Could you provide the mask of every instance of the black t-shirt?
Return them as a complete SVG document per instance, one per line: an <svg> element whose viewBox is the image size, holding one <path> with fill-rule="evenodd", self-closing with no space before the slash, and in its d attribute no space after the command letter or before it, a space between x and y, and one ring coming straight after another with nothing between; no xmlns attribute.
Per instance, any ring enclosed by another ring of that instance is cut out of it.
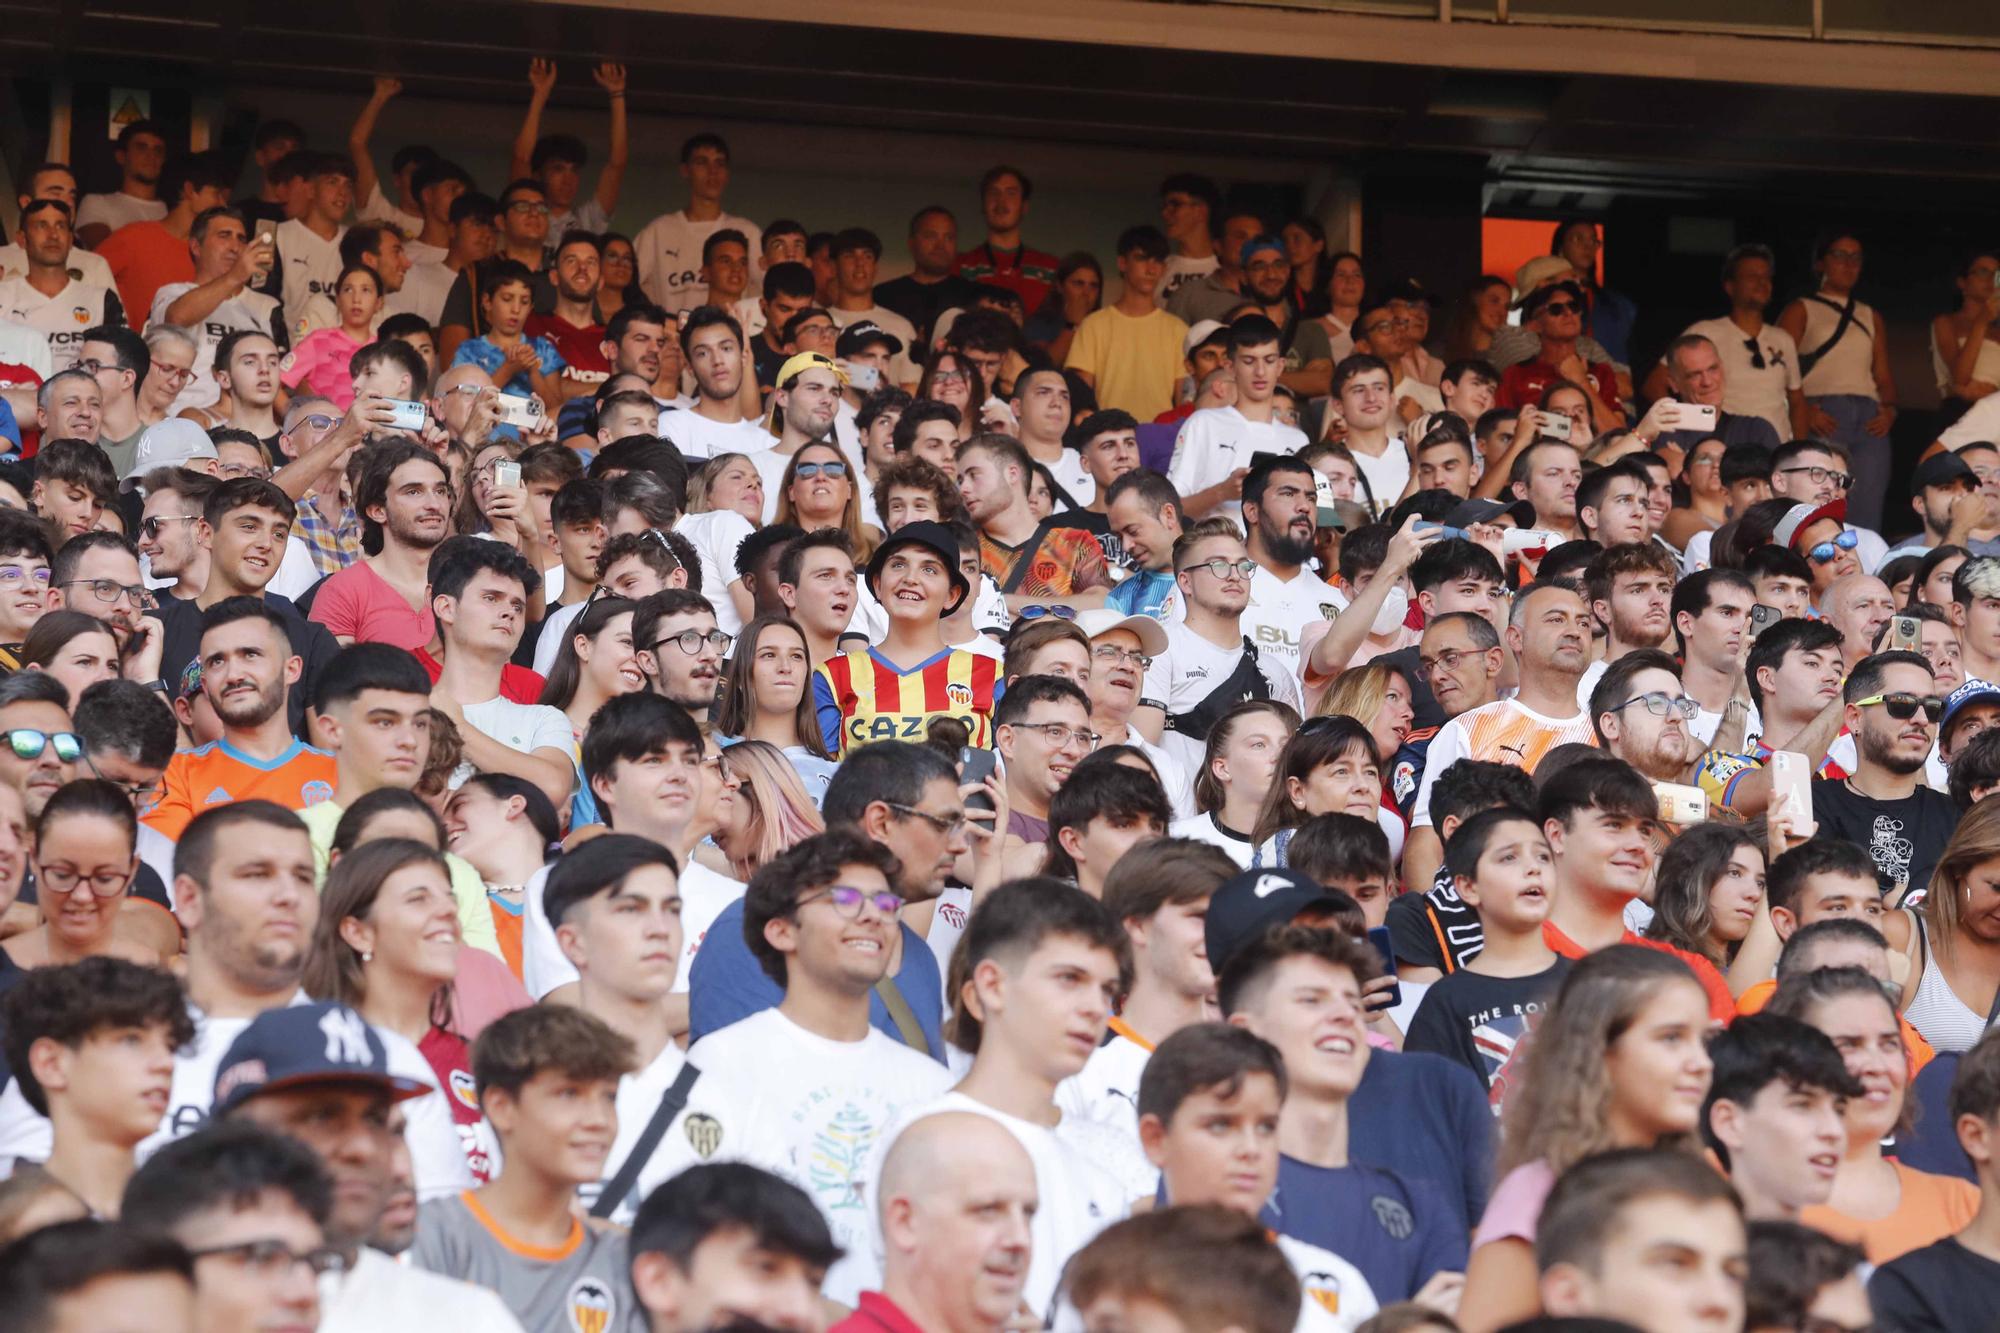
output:
<svg viewBox="0 0 2000 1333"><path fill-rule="evenodd" d="M874 287L874 302L908 319L926 346L936 319L943 311L955 307L970 307L977 292L977 285L960 275L952 274L937 283L923 284L909 274ZM912 361L920 364L924 361L923 348L905 349Z"/></svg>
<svg viewBox="0 0 2000 1333"><path fill-rule="evenodd" d="M1415 645L1394 652L1383 654L1371 659L1370 663L1396 668L1409 682L1411 689L1410 701L1414 716L1411 724L1413 729L1440 728L1448 719L1419 670L1419 651Z"/></svg>
<svg viewBox="0 0 2000 1333"><path fill-rule="evenodd" d="M1457 896L1449 870L1441 865L1430 889L1422 893L1405 893L1390 899L1385 920L1398 963L1405 966L1433 968L1452 974L1476 957L1483 947L1483 930L1476 912Z"/></svg>
<svg viewBox="0 0 2000 1333"><path fill-rule="evenodd" d="M1919 785L1910 797L1895 801L1877 801L1854 792L1845 780L1819 780L1812 782L1813 814L1821 835L1845 839L1865 849L1877 865L1879 883L1885 895L1907 884L1909 893L1900 901L1913 906L1920 902L1934 868L1958 822L1959 812L1947 796Z"/></svg>
<svg viewBox="0 0 2000 1333"><path fill-rule="evenodd" d="M1553 967L1525 977L1495 977L1460 969L1432 984L1420 1003L1405 1036L1405 1051L1431 1051L1473 1071L1487 1088L1495 1114L1499 1114L1511 1063L1524 1036L1531 1032L1570 968L1570 960L1557 956Z"/></svg>
<svg viewBox="0 0 2000 1333"><path fill-rule="evenodd" d="M1893 1333L1990 1333L2000 1306L2000 1264L1976 1254L1949 1237L1909 1253L1876 1269L1867 1286L1878 1326Z"/></svg>
<svg viewBox="0 0 2000 1333"><path fill-rule="evenodd" d="M284 620L293 652L302 658L303 668L301 678L290 686L287 693L288 720L294 736L306 736L305 713L320 669L339 649L339 645L325 627L302 616L288 598L266 592L264 599ZM153 614L164 626L162 678L176 686L186 665L198 654L204 611L192 600L161 601Z"/></svg>

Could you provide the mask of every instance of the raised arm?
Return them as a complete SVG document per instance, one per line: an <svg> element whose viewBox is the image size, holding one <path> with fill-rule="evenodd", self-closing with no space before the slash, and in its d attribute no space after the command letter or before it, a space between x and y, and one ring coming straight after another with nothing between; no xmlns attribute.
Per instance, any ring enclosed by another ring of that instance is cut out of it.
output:
<svg viewBox="0 0 2000 1333"><path fill-rule="evenodd" d="M610 106L610 140L608 157L599 175L596 191L597 203L608 220L615 211L619 200L629 155L626 92L626 71L624 66L607 62L599 65L593 72L593 79L608 95Z"/></svg>
<svg viewBox="0 0 2000 1333"><path fill-rule="evenodd" d="M403 90L400 80L386 76L376 76L371 97L358 114L349 131L348 147L355 169L355 202L357 209L364 208L380 181L370 153L370 141L380 114L387 103ZM390 199L392 206L398 202Z"/></svg>
<svg viewBox="0 0 2000 1333"><path fill-rule="evenodd" d="M551 60L537 58L532 60L528 76L531 87L531 94L520 129L513 144L509 170L509 179L520 179L530 175L533 149L540 135L541 117L556 80L556 67Z"/></svg>

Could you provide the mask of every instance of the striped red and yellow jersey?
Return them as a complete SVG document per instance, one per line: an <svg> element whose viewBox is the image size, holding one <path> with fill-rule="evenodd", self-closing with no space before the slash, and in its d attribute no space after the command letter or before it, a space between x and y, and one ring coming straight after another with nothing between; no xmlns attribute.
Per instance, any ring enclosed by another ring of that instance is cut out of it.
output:
<svg viewBox="0 0 2000 1333"><path fill-rule="evenodd" d="M887 739L923 743L929 719L942 716L962 719L970 728L969 746L988 747L992 745L992 713L1000 678L1000 661L961 649L948 649L905 671L873 648L833 657L817 668L812 679L816 713L828 751L839 759L860 746Z"/></svg>

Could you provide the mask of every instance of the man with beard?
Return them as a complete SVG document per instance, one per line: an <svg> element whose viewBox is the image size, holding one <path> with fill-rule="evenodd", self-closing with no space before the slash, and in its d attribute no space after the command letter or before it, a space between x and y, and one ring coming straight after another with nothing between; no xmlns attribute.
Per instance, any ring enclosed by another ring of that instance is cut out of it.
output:
<svg viewBox="0 0 2000 1333"><path fill-rule="evenodd" d="M1822 837L1844 838L1868 850L1877 867L1879 883L1891 903L1920 901L1936 864L1957 823L1958 811L1948 797L1922 784L1924 766L1934 742L1944 702L1936 696L1933 668L1919 653L1894 651L1867 657L1853 667L1843 689L1846 725L1856 741L1856 767L1848 778L1813 782L1813 816Z"/></svg>
<svg viewBox="0 0 2000 1333"><path fill-rule="evenodd" d="M51 567L49 609L81 610L107 623L118 645L125 677L150 684L159 678L160 637L157 626L143 615L154 600L143 584L135 546L116 532L92 531L70 539L57 550Z"/></svg>
<svg viewBox="0 0 2000 1333"><path fill-rule="evenodd" d="M956 478L968 515L980 530L983 566L999 586L1011 612L1058 602L1075 609L1102 605L1111 583L1103 549L1089 532L1070 525L1060 512L1038 521L1028 501L1028 482L1033 464L1019 442L1006 435L982 433L958 447Z"/></svg>
<svg viewBox="0 0 2000 1333"><path fill-rule="evenodd" d="M69 265L73 239L70 209L59 200L32 200L21 212L17 235L26 260L25 272L0 282L0 318L46 337L55 367L66 368L77 362L84 333L78 322L93 325L122 322L126 314L116 291L72 276Z"/></svg>
<svg viewBox="0 0 2000 1333"><path fill-rule="evenodd" d="M1577 496L1582 476L1580 453L1570 445L1550 438L1533 441L1515 457L1503 481L1514 501L1526 501L1533 512L1533 528L1556 532L1567 540L1584 537L1577 510ZM1498 470L1493 469L1475 492L1497 495L1503 482L1494 481ZM1532 409L1523 409L1523 420Z"/></svg>
<svg viewBox="0 0 2000 1333"><path fill-rule="evenodd" d="M609 363L601 350L606 330L597 319L594 302L601 276L601 247L598 237L588 232L571 231L561 235L555 250L553 267L554 293L553 307L549 312L531 314L523 328L528 337L543 337L554 343L564 359L562 384L565 395L571 397L590 392L609 374Z"/></svg>
<svg viewBox="0 0 2000 1333"><path fill-rule="evenodd" d="M1194 518L1216 513L1234 517L1241 497L1238 490L1258 453L1294 455L1309 443L1302 432L1277 420L1275 395L1285 362L1278 325L1258 314L1238 320L1229 330L1230 373L1235 387L1236 404L1200 410L1190 415L1177 436L1167 475L1185 500L1186 513Z"/></svg>
<svg viewBox="0 0 2000 1333"><path fill-rule="evenodd" d="M326 1279L318 1333L380 1333L391 1330L450 1328L465 1333L519 1333L520 1325L493 1291L402 1264L366 1243L377 1232L396 1189L398 1144L393 1124L406 1111L410 1117L402 1138L409 1148L420 1196L437 1198L473 1184L447 1119L444 1139L428 1132L444 1097L417 1048L393 1032L369 1026L358 1013L335 1002L270 1005L245 1024L216 1061L212 1055L214 1115L226 1124L246 1122L297 1140L311 1150L333 1181L333 1198L324 1229L325 1241L345 1259L341 1275Z"/></svg>
<svg viewBox="0 0 2000 1333"><path fill-rule="evenodd" d="M1842 656L1849 669L1874 651L1873 646L1882 629L1896 612L1895 602L1886 584L1870 574L1853 574L1834 579L1820 599L1825 621L1842 634Z"/></svg>
<svg viewBox="0 0 2000 1333"><path fill-rule="evenodd" d="M1246 551L1257 567L1250 578L1250 595L1241 620L1245 632L1264 654L1296 676L1301 670L1302 629L1313 620L1329 620L1328 587L1307 564L1313 558L1317 502L1315 474L1307 464L1291 455L1257 455L1242 482L1242 519L1247 534Z"/></svg>
<svg viewBox="0 0 2000 1333"><path fill-rule="evenodd" d="M1672 656L1656 648L1641 648L1622 656L1607 669L1592 692L1588 706L1599 745L1613 756L1628 763L1646 777L1656 782L1682 782L1699 747L1686 730L1695 708L1682 689Z"/></svg>
<svg viewBox="0 0 2000 1333"><path fill-rule="evenodd" d="M648 689L687 710L697 722L706 725L716 700L722 662L735 638L721 631L709 600L685 587L669 589L642 599L634 612L631 630L633 646L640 666L648 678Z"/></svg>
<svg viewBox="0 0 2000 1333"><path fill-rule="evenodd" d="M208 610L229 599L250 598L260 601L282 618L291 654L302 660L303 672L287 700L287 724L294 734L305 735L305 709L320 670L339 648L323 626L309 622L288 599L264 590L278 571L295 514L291 501L271 481L245 476L216 485L202 501L202 521L194 526L206 565L206 579L191 599L167 599L152 613L164 629L160 678L176 681L198 652Z"/></svg>
<svg viewBox="0 0 2000 1333"><path fill-rule="evenodd" d="M771 450L772 438L759 422L746 417L742 400L747 365L744 337L739 321L717 306L704 305L692 311L678 333L684 357L698 384L694 407L660 414L658 433L689 459L704 459L727 453L753 454Z"/></svg>
<svg viewBox="0 0 2000 1333"><path fill-rule="evenodd" d="M144 823L170 840L177 839L197 813L207 808L243 799L263 799L295 811L332 797L337 774L333 755L308 746L295 736L288 716L287 695L295 692L304 666L288 638L285 617L256 596L235 596L202 611L198 655L202 671L201 689L223 723L221 740L176 754L166 769L160 800L144 815Z"/></svg>
<svg viewBox="0 0 2000 1333"><path fill-rule="evenodd" d="M428 646L436 627L428 598L430 555L451 532L452 489L445 466L436 453L416 443L399 441L372 447L364 459L355 492L355 507L361 517L363 559L325 579L314 599L310 618L326 627L340 643L385 642L412 652Z"/></svg>
<svg viewBox="0 0 2000 1333"><path fill-rule="evenodd" d="M1651 533L1649 502L1650 476L1644 468L1635 461L1623 460L1584 474L1575 491L1576 519L1580 536L1607 547L1649 540Z"/></svg>
<svg viewBox="0 0 2000 1333"><path fill-rule="evenodd" d="M799 352L788 359L781 368L772 399L771 427L777 432L776 441L759 450L745 452L761 477L765 497L764 522L774 522L783 475L791 457L806 445L830 439L848 376L839 364L821 352Z"/></svg>
<svg viewBox="0 0 2000 1333"><path fill-rule="evenodd" d="M1679 569L1670 551L1651 541L1636 541L1612 546L1594 558L1584 573L1585 592L1595 621L1607 635L1602 657L1585 672L1578 682L1578 703L1588 706L1595 687L1607 668L1631 651L1661 648L1671 628L1670 605Z"/></svg>
<svg viewBox="0 0 2000 1333"><path fill-rule="evenodd" d="M1990 530L1997 512L1991 498L1983 492L1981 480L1967 461L1955 453L1946 452L1924 460L1917 469L1911 484L1911 508L1922 522L1922 530L1885 551L1884 560L1907 554L1924 554L1940 545L1974 546L1973 532Z"/></svg>
<svg viewBox="0 0 2000 1333"><path fill-rule="evenodd" d="M1510 764L1531 772L1555 745L1570 743L1595 744L1595 733L1586 711L1577 705L1576 683L1586 668L1590 641L1589 612L1582 596L1569 585L1536 582L1521 589L1513 599L1505 639L1519 666L1520 684L1517 695L1465 712L1447 722L1430 743L1425 772L1412 809L1412 841L1418 829L1428 829L1431 790L1437 775L1462 758Z"/></svg>
<svg viewBox="0 0 2000 1333"><path fill-rule="evenodd" d="M464 742L464 760L481 773L509 773L539 787L559 810L569 799L575 775L573 731L562 711L546 704L520 702L503 690L503 677L525 629L530 594L540 577L525 558L510 547L477 537L459 536L439 545L428 565L428 596L442 646L441 661L431 696L431 705L455 723Z"/></svg>

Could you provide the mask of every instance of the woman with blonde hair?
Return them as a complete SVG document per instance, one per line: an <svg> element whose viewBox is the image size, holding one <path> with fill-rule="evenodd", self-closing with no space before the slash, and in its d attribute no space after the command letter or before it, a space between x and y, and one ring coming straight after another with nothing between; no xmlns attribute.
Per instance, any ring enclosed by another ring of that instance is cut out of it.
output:
<svg viewBox="0 0 2000 1333"><path fill-rule="evenodd" d="M844 532L853 543L856 566L866 566L879 538L872 527L863 523L859 488L851 465L841 447L828 441L804 445L787 463L779 484L776 523L795 525L808 532L830 527Z"/></svg>
<svg viewBox="0 0 2000 1333"><path fill-rule="evenodd" d="M1534 1243L1539 1212L1558 1176L1583 1158L1618 1147L1697 1149L1696 1131L1713 1068L1704 1043L1710 1024L1708 996L1688 966L1664 951L1633 945L1613 945L1573 962L1551 1006L1521 1041L1502 1077L1510 1088L1503 1110L1502 1174L1474 1235L1459 1315L1468 1333L1487 1333L1540 1313Z"/></svg>
<svg viewBox="0 0 2000 1333"><path fill-rule="evenodd" d="M735 635L755 612L754 598L737 565L737 550L763 523L765 496L762 476L746 454L730 452L709 459L690 475L687 491L688 511L675 521L672 530L693 544L700 557L702 585L716 611L718 628Z"/></svg>
<svg viewBox="0 0 2000 1333"><path fill-rule="evenodd" d="M690 475L687 507L689 516L726 510L737 513L754 527L761 525L764 505L763 485L761 476L746 454L729 452L709 458Z"/></svg>
<svg viewBox="0 0 2000 1333"><path fill-rule="evenodd" d="M1344 672L1331 683L1315 711L1316 716L1346 716L1364 725L1375 748L1380 786L1378 808L1374 816L1390 841L1392 860L1400 864L1409 829L1393 788L1394 763L1411 731L1414 719L1412 683L1399 668L1373 662Z"/></svg>
<svg viewBox="0 0 2000 1333"><path fill-rule="evenodd" d="M746 882L762 866L806 838L825 831L825 824L787 758L775 747L763 741L744 740L722 750L723 764L740 782L725 823L712 836L729 860L731 875Z"/></svg>
<svg viewBox="0 0 2000 1333"><path fill-rule="evenodd" d="M1982 801L1965 812L1934 869L1920 910L1902 909L1912 923L1921 962L1914 991L1904 1007L1906 1020L1939 1052L1965 1052L1983 1036L2000 992L2000 802Z"/></svg>

